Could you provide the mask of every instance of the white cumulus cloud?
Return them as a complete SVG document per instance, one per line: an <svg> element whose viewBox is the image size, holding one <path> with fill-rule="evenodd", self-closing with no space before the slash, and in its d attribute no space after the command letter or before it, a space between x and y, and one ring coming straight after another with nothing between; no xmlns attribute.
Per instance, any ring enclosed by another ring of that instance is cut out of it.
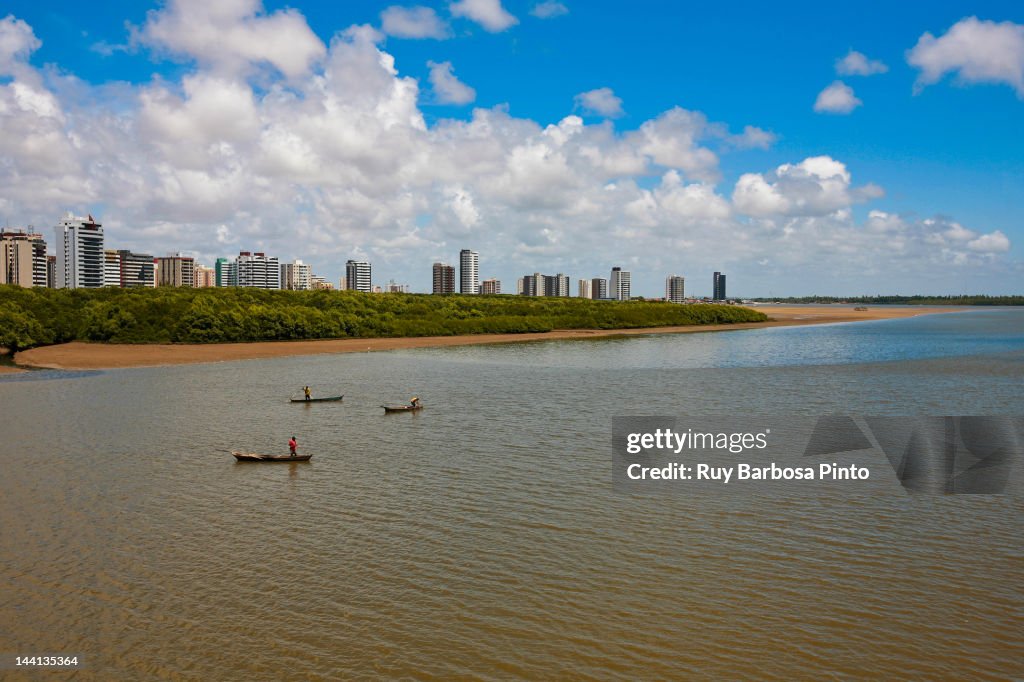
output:
<svg viewBox="0 0 1024 682"><path fill-rule="evenodd" d="M961 83L1004 83L1013 87L1019 97L1024 98L1024 25L1006 21L1000 23L968 17L954 24L945 34L937 38L930 33L923 34L914 47L907 54L907 63L921 70L915 86L918 90L939 80L948 73L956 73Z"/></svg>
<svg viewBox="0 0 1024 682"><path fill-rule="evenodd" d="M836 72L841 75L851 75L868 76L887 72L889 69L884 63L878 60L872 60L868 58L862 53L852 50L850 50L846 56L836 62Z"/></svg>
<svg viewBox="0 0 1024 682"><path fill-rule="evenodd" d="M381 12L382 30L387 35L403 38L420 39L430 38L437 39L443 39L450 36L450 28L437 14L433 8L420 6L412 7L390 6Z"/></svg>
<svg viewBox="0 0 1024 682"><path fill-rule="evenodd" d="M565 15L569 13L569 9L563 3L552 0L538 3L531 9L530 14L538 18L547 19Z"/></svg>
<svg viewBox="0 0 1024 682"><path fill-rule="evenodd" d="M586 112L609 118L619 117L623 115L621 98L615 95L612 89L607 87L600 88L577 94L575 98L575 104Z"/></svg>
<svg viewBox="0 0 1024 682"><path fill-rule="evenodd" d="M448 5L452 16L466 18L479 24L490 32L501 32L519 23L518 19L504 9L500 0L459 0Z"/></svg>
<svg viewBox="0 0 1024 682"><path fill-rule="evenodd" d="M437 102L443 104L450 104L463 105L472 102L476 96L475 90L459 80L454 74L451 62L436 63L429 60L428 65L430 70L429 77Z"/></svg>
<svg viewBox="0 0 1024 682"><path fill-rule="evenodd" d="M25 21L15 18L12 14L0 21L0 75L12 75L19 65L24 62L32 52L39 48L42 43L35 35L31 27Z"/></svg>
<svg viewBox="0 0 1024 682"><path fill-rule="evenodd" d="M819 93L814 104L814 111L819 113L848 114L863 103L855 95L853 89L840 81L835 81Z"/></svg>

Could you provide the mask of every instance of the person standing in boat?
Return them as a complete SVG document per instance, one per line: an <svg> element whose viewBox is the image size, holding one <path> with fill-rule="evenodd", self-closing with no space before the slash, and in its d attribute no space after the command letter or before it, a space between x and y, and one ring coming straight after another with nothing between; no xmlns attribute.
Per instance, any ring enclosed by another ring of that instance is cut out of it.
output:
<svg viewBox="0 0 1024 682"><path fill-rule="evenodd" d="M311 399L311 391L308 385L304 387L304 396L306 401L312 400Z"/></svg>
<svg viewBox="0 0 1024 682"><path fill-rule="evenodd" d="M419 407L420 398L416 397L412 397L410 401L410 408L414 409L418 407Z"/></svg>
<svg viewBox="0 0 1024 682"><path fill-rule="evenodd" d="M296 456L297 444L296 437L292 436L289 441L288 444L291 456Z"/></svg>

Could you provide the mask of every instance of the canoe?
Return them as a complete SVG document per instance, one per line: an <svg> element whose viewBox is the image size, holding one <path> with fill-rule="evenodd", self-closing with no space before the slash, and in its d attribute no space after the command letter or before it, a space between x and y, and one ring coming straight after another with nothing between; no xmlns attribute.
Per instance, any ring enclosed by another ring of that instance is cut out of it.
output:
<svg viewBox="0 0 1024 682"><path fill-rule="evenodd" d="M231 451L231 454L235 457L237 461L256 462L292 462L307 461L311 459L312 454L280 455L272 455Z"/></svg>
<svg viewBox="0 0 1024 682"><path fill-rule="evenodd" d="M310 398L308 401L304 398L291 398L290 402L294 403L317 402L325 402L340 401L344 398L343 394L338 396L323 397L315 398Z"/></svg>
<svg viewBox="0 0 1024 682"><path fill-rule="evenodd" d="M385 411L385 413L410 412L418 411L423 409L423 405L419 405L415 407L410 406L406 405L402 406L396 406L380 405Z"/></svg>

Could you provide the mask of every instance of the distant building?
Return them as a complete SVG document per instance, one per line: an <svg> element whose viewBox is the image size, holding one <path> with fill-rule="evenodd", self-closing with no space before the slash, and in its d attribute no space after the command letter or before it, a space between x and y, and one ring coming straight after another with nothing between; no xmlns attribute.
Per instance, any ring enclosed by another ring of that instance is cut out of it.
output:
<svg viewBox="0 0 1024 682"><path fill-rule="evenodd" d="M121 257L119 251L112 249L104 249L104 278L103 282L105 287L121 287Z"/></svg>
<svg viewBox="0 0 1024 682"><path fill-rule="evenodd" d="M237 275L238 270L236 262L227 258L218 258L215 262L214 271L215 269L215 287L234 287L238 286Z"/></svg>
<svg viewBox="0 0 1024 682"><path fill-rule="evenodd" d="M601 300L609 298L608 291L608 280L604 278L593 278L591 281L591 295L593 299Z"/></svg>
<svg viewBox="0 0 1024 682"><path fill-rule="evenodd" d="M8 231L0 233L0 284L14 284L24 287L47 286L47 254L46 243L41 234Z"/></svg>
<svg viewBox="0 0 1024 682"><path fill-rule="evenodd" d="M348 260L346 263L346 289L360 291L366 293L372 292L371 283L371 263L362 261Z"/></svg>
<svg viewBox="0 0 1024 682"><path fill-rule="evenodd" d="M177 255L156 258L156 268L157 286L164 287L193 287L195 283L195 263L194 258Z"/></svg>
<svg viewBox="0 0 1024 682"><path fill-rule="evenodd" d="M582 298L589 299L593 298L592 293L592 280L586 279L578 279L578 292L577 297Z"/></svg>
<svg viewBox="0 0 1024 682"><path fill-rule="evenodd" d="M392 279L384 286L384 292L389 293L410 293L410 286L407 284L398 284Z"/></svg>
<svg viewBox="0 0 1024 682"><path fill-rule="evenodd" d="M135 253L129 250L118 250L117 252L120 257L120 286L127 288L153 287L156 285L155 260L152 255Z"/></svg>
<svg viewBox="0 0 1024 682"><path fill-rule="evenodd" d="M196 264L194 274L194 287L201 288L216 287L216 272L215 268L200 265Z"/></svg>
<svg viewBox="0 0 1024 682"><path fill-rule="evenodd" d="M331 282L327 281L324 277L316 275L311 275L310 280L310 287L314 290L333 290L334 286Z"/></svg>
<svg viewBox="0 0 1024 682"><path fill-rule="evenodd" d="M451 294L455 292L455 268L451 265L439 262L433 263L433 281L432 294Z"/></svg>
<svg viewBox="0 0 1024 682"><path fill-rule="evenodd" d="M480 287L480 293L494 295L501 293L501 284L499 280L492 278L493 279L482 280Z"/></svg>
<svg viewBox="0 0 1024 682"><path fill-rule="evenodd" d="M235 261L237 269L237 286L242 287L276 290L281 288L281 272L279 260L275 257L268 257L264 252L255 252L241 251Z"/></svg>
<svg viewBox="0 0 1024 682"><path fill-rule="evenodd" d="M609 286L610 290L609 293L612 299L626 301L630 300L630 287L631 273L628 271L624 271L619 267L612 267L611 276Z"/></svg>
<svg viewBox="0 0 1024 682"><path fill-rule="evenodd" d="M469 249L464 249L460 251L460 288L459 290L461 294L475 294L479 293L479 254Z"/></svg>
<svg viewBox="0 0 1024 682"><path fill-rule="evenodd" d="M544 296L544 282L543 275L536 273L532 275L524 275L521 279L522 285L519 289L518 294L526 296Z"/></svg>
<svg viewBox="0 0 1024 682"><path fill-rule="evenodd" d="M726 275L719 272L714 272L713 277L713 291L712 300L727 300L726 283Z"/></svg>
<svg viewBox="0 0 1024 682"><path fill-rule="evenodd" d="M547 296L568 297L570 294L570 281L568 276L559 273L553 276L543 276L544 286L542 295Z"/></svg>
<svg viewBox="0 0 1024 682"><path fill-rule="evenodd" d="M48 255L46 261L46 287L51 288L56 288L56 274L57 270L56 266L57 260L55 255Z"/></svg>
<svg viewBox="0 0 1024 682"><path fill-rule="evenodd" d="M311 279L312 275L311 266L302 262L301 260L296 260L291 263L286 263L281 265L281 288L288 290L307 290L311 289Z"/></svg>
<svg viewBox="0 0 1024 682"><path fill-rule="evenodd" d="M56 225L56 284L58 288L98 288L104 285L103 269L104 265L104 236L102 225L96 222L90 214L87 218L76 217L68 211Z"/></svg>
<svg viewBox="0 0 1024 682"><path fill-rule="evenodd" d="M685 278L682 276L671 275L666 278L665 295L665 300L675 303L685 303Z"/></svg>

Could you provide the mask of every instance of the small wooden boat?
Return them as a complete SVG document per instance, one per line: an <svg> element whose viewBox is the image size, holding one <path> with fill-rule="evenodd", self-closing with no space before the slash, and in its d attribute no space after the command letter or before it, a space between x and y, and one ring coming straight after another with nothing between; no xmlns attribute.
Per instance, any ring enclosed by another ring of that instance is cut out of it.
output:
<svg viewBox="0 0 1024 682"><path fill-rule="evenodd" d="M280 455L272 455L231 451L231 454L240 462L297 462L311 460L312 454Z"/></svg>
<svg viewBox="0 0 1024 682"><path fill-rule="evenodd" d="M317 402L331 402L342 401L343 395L338 396L322 397L315 398L311 398L307 400L304 398L291 398L290 402L294 403Z"/></svg>
<svg viewBox="0 0 1024 682"><path fill-rule="evenodd" d="M403 405L399 406L395 405L380 405L385 411L385 413L412 412L418 411L423 409L423 405L418 405L414 407L409 405Z"/></svg>

